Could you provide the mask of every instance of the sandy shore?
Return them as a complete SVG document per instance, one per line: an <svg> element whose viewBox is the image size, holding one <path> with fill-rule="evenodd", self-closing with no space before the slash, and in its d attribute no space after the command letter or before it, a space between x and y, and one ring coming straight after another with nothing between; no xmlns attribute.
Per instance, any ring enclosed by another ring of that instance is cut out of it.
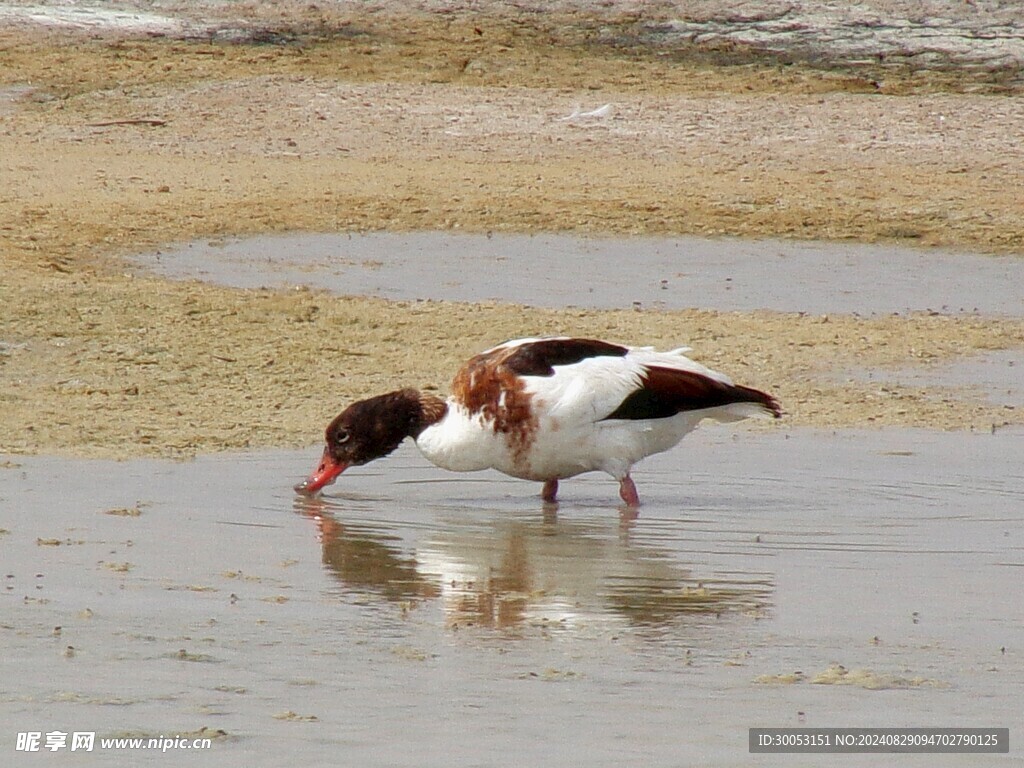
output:
<svg viewBox="0 0 1024 768"><path fill-rule="evenodd" d="M780 396L791 424L830 427L889 424L981 429L1024 421L1020 408L990 404L966 389L884 386L849 372L938 363L991 350L1024 348L1024 320L970 316L812 317L775 313L548 311L505 306L386 302L299 292L244 291L131 276L119 259L125 254L191 238L292 230L345 231L431 229L697 234L897 241L995 252L1024 253L1024 105L967 75L876 72L755 60L724 66L706 56L668 57L593 42L578 12L565 22L435 13L322 18L241 42L71 32L20 26L0 28L0 329L0 451L114 456L175 455L250 446L309 444L345 399L404 384L445 387L457 361L504 338L537 333L579 333L636 343L693 346L698 359ZM604 119L562 119L610 103Z"/></svg>

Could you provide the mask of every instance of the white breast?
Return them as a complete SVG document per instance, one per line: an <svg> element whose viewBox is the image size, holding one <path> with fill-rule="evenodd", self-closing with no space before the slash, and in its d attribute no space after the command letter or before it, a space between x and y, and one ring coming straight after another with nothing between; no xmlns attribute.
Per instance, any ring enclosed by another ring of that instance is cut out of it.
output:
<svg viewBox="0 0 1024 768"><path fill-rule="evenodd" d="M501 469L507 460L508 449L503 436L495 434L479 415L473 415L449 398L447 415L442 420L423 430L416 439L417 446L426 458L437 466L453 471L476 471L491 468Z"/></svg>

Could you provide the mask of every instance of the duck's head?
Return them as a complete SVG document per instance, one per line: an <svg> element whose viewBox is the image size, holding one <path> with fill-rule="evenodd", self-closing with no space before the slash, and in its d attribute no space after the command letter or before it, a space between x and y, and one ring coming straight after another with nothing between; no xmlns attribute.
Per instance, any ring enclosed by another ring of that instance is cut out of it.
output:
<svg viewBox="0 0 1024 768"><path fill-rule="evenodd" d="M350 466L358 466L388 455L398 447L405 437L419 433L422 412L419 393L414 390L400 390L353 403L332 420L325 431L325 447L320 462L312 474L294 489L300 493L313 494L330 484Z"/></svg>

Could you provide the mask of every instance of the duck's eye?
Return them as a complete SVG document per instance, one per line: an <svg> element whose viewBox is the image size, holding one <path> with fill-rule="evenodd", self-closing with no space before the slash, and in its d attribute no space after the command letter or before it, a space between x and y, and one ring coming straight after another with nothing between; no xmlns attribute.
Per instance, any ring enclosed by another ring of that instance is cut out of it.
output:
<svg viewBox="0 0 1024 768"><path fill-rule="evenodd" d="M343 429L339 429L335 434L334 439L337 444L343 444L347 442L350 438L350 434L347 430Z"/></svg>

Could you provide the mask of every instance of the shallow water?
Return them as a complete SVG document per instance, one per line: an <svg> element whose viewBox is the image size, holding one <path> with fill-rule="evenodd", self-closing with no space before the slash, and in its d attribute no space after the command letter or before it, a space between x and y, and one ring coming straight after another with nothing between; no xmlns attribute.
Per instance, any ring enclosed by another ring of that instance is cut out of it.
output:
<svg viewBox="0 0 1024 768"><path fill-rule="evenodd" d="M0 470L1 577L0 741L10 750L18 730L159 734L208 728L227 732L201 759L203 764L277 766L297 759L308 765L528 765L547 764L748 765L748 726L1005 725L1020 734L1024 636L1024 479L1020 430L978 434L915 431L754 433L709 428L688 438L679 450L647 460L635 474L645 506L635 522L620 519L614 482L595 474L565 482L557 514L544 513L536 485L488 473L456 475L431 467L409 445L387 460L347 472L320 500L299 500L289 489L317 460L317 450L220 455L182 463L147 460L121 462L9 457ZM759 765L821 765L820 756L759 755ZM125 753L81 754L82 764L125 764ZM977 756L942 757L941 765L976 765ZM844 764L878 765L877 756L847 756ZM935 765L935 757L901 757L900 764ZM1017 748L991 760L1020 765Z"/></svg>
<svg viewBox="0 0 1024 768"><path fill-rule="evenodd" d="M429 232L422 233L324 234L283 235L187 244L138 257L140 267L174 278L194 278L240 287L308 285L347 295L376 295L391 299L495 300L541 306L688 308L731 310L769 309L789 312L871 314L928 310L944 312L1020 315L1024 310L1020 287L1024 282L1024 259L861 244L692 238L583 238L566 235L469 235Z"/></svg>
<svg viewBox="0 0 1024 768"><path fill-rule="evenodd" d="M1024 349L1010 349L990 352L948 362L942 361L926 366L913 366L892 370L864 370L853 372L852 378L859 380L872 380L898 386L925 387L952 387L964 390L984 401L996 404L1024 407Z"/></svg>

